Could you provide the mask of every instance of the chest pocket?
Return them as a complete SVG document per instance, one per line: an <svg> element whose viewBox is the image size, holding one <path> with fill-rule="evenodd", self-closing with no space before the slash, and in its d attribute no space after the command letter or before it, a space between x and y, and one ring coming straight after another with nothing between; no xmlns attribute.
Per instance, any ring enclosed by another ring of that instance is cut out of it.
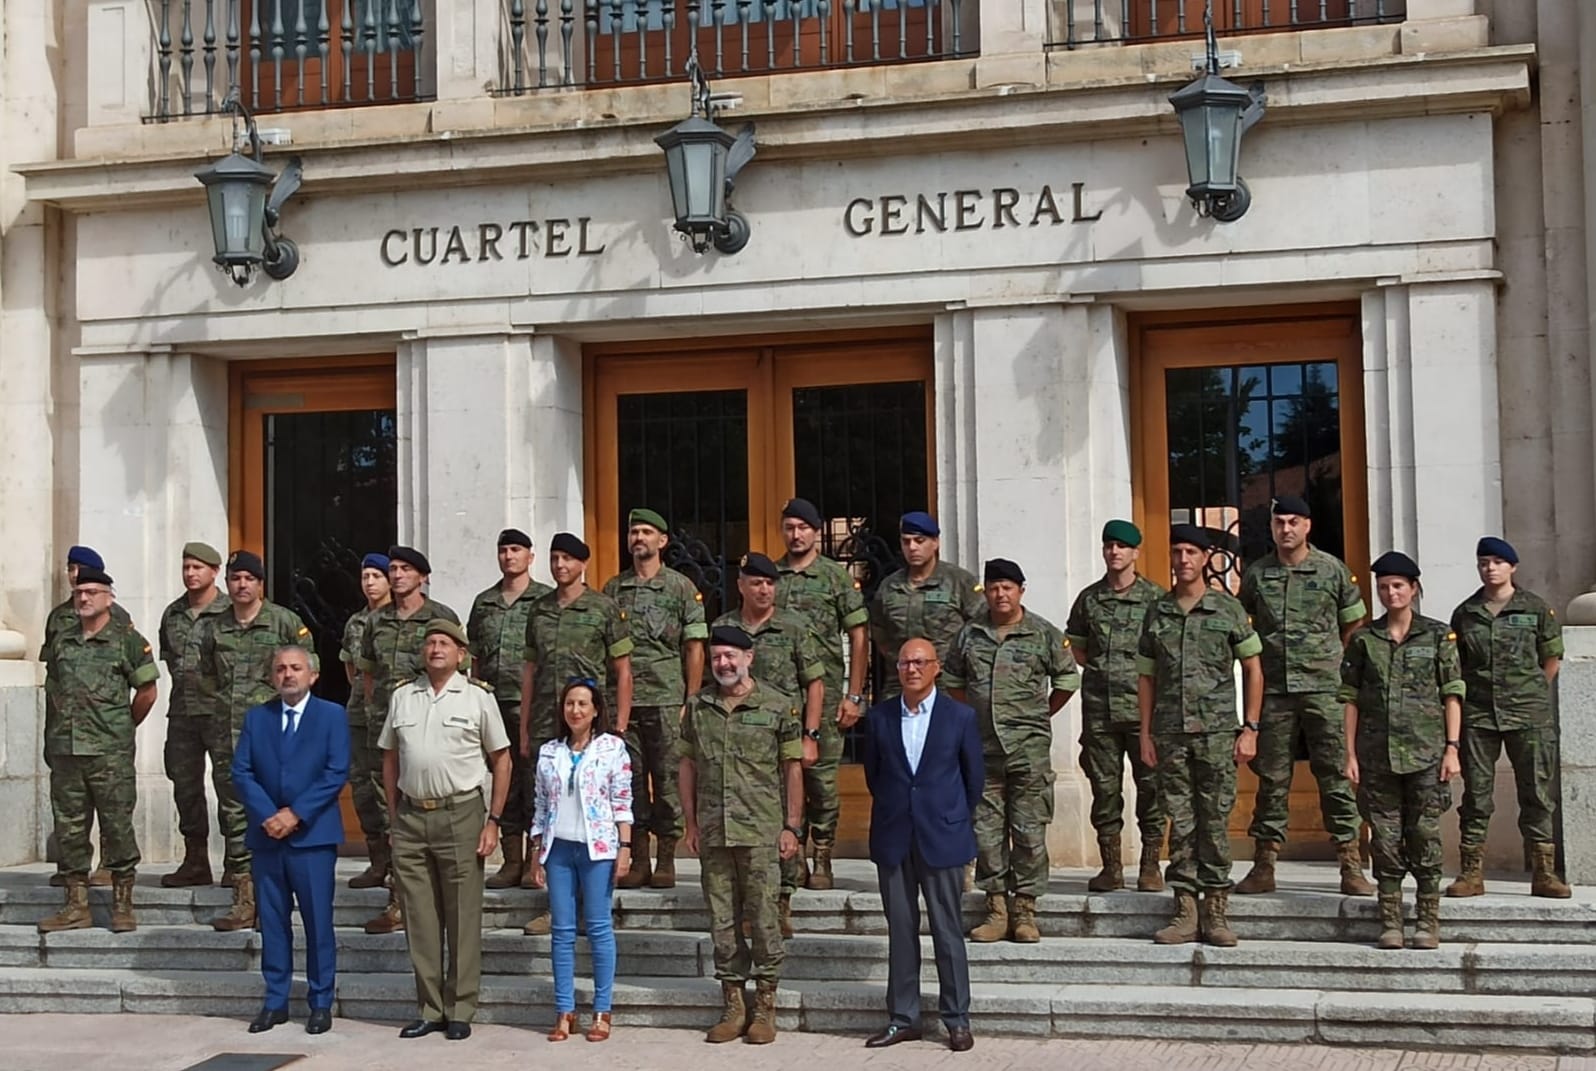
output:
<svg viewBox="0 0 1596 1071"><path fill-rule="evenodd" d="M673 599L665 594L648 589L639 590L629 616L632 635L636 638L650 639L665 644L673 644L680 634L680 615Z"/></svg>
<svg viewBox="0 0 1596 1071"><path fill-rule="evenodd" d="M1268 629L1283 624L1285 617L1285 606L1287 594L1287 577L1281 573L1266 573L1260 577L1257 583L1259 624Z"/></svg>
<svg viewBox="0 0 1596 1071"><path fill-rule="evenodd" d="M1435 691L1435 662L1438 649L1433 645L1420 646L1403 648L1400 654L1401 663L1397 682L1417 696L1427 696Z"/></svg>
<svg viewBox="0 0 1596 1071"><path fill-rule="evenodd" d="M74 690L78 690L95 705L117 705L127 700L129 686L123 672L120 652L115 645L107 643L90 643L82 645L81 651L75 652L71 662L71 684Z"/></svg>

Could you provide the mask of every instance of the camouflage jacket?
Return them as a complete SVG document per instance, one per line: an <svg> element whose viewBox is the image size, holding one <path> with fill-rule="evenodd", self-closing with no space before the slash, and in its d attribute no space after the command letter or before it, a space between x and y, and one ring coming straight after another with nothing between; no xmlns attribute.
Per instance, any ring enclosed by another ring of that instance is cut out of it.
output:
<svg viewBox="0 0 1596 1071"><path fill-rule="evenodd" d="M65 601L52 608L46 619L43 639L38 660L47 664L51 656L54 639L63 631L81 630L80 619L75 607L73 598L69 596ZM121 604L113 602L111 608L111 622L126 628L131 628L133 623L129 614Z"/></svg>
<svg viewBox="0 0 1596 1071"><path fill-rule="evenodd" d="M1250 615L1263 646L1261 654L1265 693L1275 695L1337 691L1343 650L1340 629L1363 619L1368 613L1356 580L1345 564L1333 556L1310 545L1308 556L1300 565L1286 566L1273 551L1251 564L1244 573L1239 592L1240 602Z"/></svg>
<svg viewBox="0 0 1596 1071"><path fill-rule="evenodd" d="M467 628L473 659L473 676L490 687L497 701L519 703L526 642L527 621L535 601L553 590L549 585L533 580L512 604L505 605L499 585L495 584L476 595L469 611Z"/></svg>
<svg viewBox="0 0 1596 1071"><path fill-rule="evenodd" d="M610 661L631 654L633 647L627 615L612 598L587 588L567 606L562 607L554 590L536 600L529 613L524 660L535 665L533 685L534 716L550 728L558 714L554 707L564 686L575 677L594 680L606 696L613 725L615 696L610 671Z"/></svg>
<svg viewBox="0 0 1596 1071"><path fill-rule="evenodd" d="M391 602L369 613L362 638L357 668L373 682L372 700L367 709L367 719L387 720L392 696L397 687L412 681L426 672L423 654L426 624L431 620L441 618L459 625L459 618L452 608L427 596L413 614L401 618L397 603Z"/></svg>
<svg viewBox="0 0 1596 1071"><path fill-rule="evenodd" d="M1051 740L1051 695L1055 692L1075 692L1082 682L1067 639L1056 626L1032 610L1024 610L1021 619L1001 634L984 608L954 637L940 683L949 690L962 690L977 713L984 746L1010 754L1029 744L1048 746Z"/></svg>
<svg viewBox="0 0 1596 1071"><path fill-rule="evenodd" d="M686 701L684 650L686 643L707 641L708 635L700 592L688 577L665 565L653 579L642 580L630 568L609 580L602 590L625 614L632 640L633 706L676 708Z"/></svg>
<svg viewBox="0 0 1596 1071"><path fill-rule="evenodd" d="M167 711L168 717L202 716L213 712L204 701L203 682L196 639L200 620L209 616L230 612L231 603L226 594L218 589L216 595L206 607L197 614L190 613L186 592L173 601L162 612L158 634L160 660L166 663L172 682Z"/></svg>
<svg viewBox="0 0 1596 1071"><path fill-rule="evenodd" d="M770 618L756 629L749 626L738 611L727 612L714 621L714 627L733 626L744 630L754 639L754 658L751 674L761 685L784 696L797 705L801 716L805 702L804 690L809 683L823 677L822 654L819 644L801 617L791 611L776 609Z"/></svg>
<svg viewBox="0 0 1596 1071"><path fill-rule="evenodd" d="M1497 615L1491 615L1481 588L1459 605L1452 615L1451 626L1456 635L1467 694L1463 706L1464 724L1501 731L1553 727L1552 689L1543 672L1542 662L1564 655L1561 627L1554 612L1538 595L1519 588Z"/></svg>
<svg viewBox="0 0 1596 1071"><path fill-rule="evenodd" d="M1087 731L1132 728L1139 724L1137 650L1148 607L1165 592L1157 585L1139 576L1122 592L1116 592L1105 577L1084 589L1076 598L1064 630L1074 650L1085 654L1081 695L1084 727Z"/></svg>
<svg viewBox="0 0 1596 1071"><path fill-rule="evenodd" d="M798 712L791 701L756 681L754 689L740 700L723 700L713 685L690 699L682 726L681 755L694 764L696 776L696 815L702 847L775 847L784 823L784 763L802 760L801 729Z"/></svg>
<svg viewBox="0 0 1596 1071"><path fill-rule="evenodd" d="M1183 611L1173 592L1164 594L1149 606L1138 648L1137 673L1154 681L1154 703L1151 728L1156 735L1232 732L1238 730L1234 662L1261 654L1262 644L1239 600L1225 592L1209 589L1189 611Z"/></svg>
<svg viewBox="0 0 1596 1071"><path fill-rule="evenodd" d="M45 756L84 756L132 753L135 745L130 692L158 680L159 673L148 642L134 628L111 621L92 637L85 638L81 628L59 630L51 641L46 679L47 711L44 738Z"/></svg>
<svg viewBox="0 0 1596 1071"><path fill-rule="evenodd" d="M364 674L358 667L366 629L375 609L363 608L355 611L347 618L343 632L339 656L341 663L354 668L346 710L347 720L352 725L364 725L368 723L369 710L365 700Z"/></svg>
<svg viewBox="0 0 1596 1071"><path fill-rule="evenodd" d="M780 575L776 587L776 607L795 611L805 619L820 646L826 691L833 700L840 697L844 685L846 664L843 635L853 628L868 623L869 615L857 582L841 563L820 555L804 571L794 569L785 555L776 565Z"/></svg>
<svg viewBox="0 0 1596 1071"><path fill-rule="evenodd" d="M211 715L226 719L241 728L244 714L251 708L277 696L271 677L271 658L277 647L296 643L311 648L310 632L296 613L269 600L262 600L258 613L248 625L240 625L229 602L228 612L202 616L191 642L195 644L199 670L198 700Z"/></svg>
<svg viewBox="0 0 1596 1071"><path fill-rule="evenodd" d="M906 568L894 572L881 583L869 608L870 631L877 650L885 665L884 699L901 693L896 666L897 655L903 644L912 638L924 638L932 643L939 659L945 660L951 643L965 623L985 607L980 581L961 566L939 560L928 578L919 584L912 583Z"/></svg>
<svg viewBox="0 0 1596 1071"><path fill-rule="evenodd" d="M1388 615L1360 628L1350 639L1342 662L1340 701L1357 705L1355 752L1360 766L1406 775L1438 766L1445 746L1444 696L1463 696L1464 688L1455 634L1440 621L1415 614L1405 639L1396 644L1388 633Z"/></svg>

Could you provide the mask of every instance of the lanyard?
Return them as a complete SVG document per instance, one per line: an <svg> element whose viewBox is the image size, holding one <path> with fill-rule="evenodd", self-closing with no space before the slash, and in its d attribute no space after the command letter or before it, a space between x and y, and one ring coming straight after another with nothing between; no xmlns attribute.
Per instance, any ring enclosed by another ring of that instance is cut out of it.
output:
<svg viewBox="0 0 1596 1071"><path fill-rule="evenodd" d="M579 751L574 751L570 752L572 759L572 765L568 780L567 790L574 793L576 790L576 783L577 773L580 766L586 753L586 749Z"/></svg>

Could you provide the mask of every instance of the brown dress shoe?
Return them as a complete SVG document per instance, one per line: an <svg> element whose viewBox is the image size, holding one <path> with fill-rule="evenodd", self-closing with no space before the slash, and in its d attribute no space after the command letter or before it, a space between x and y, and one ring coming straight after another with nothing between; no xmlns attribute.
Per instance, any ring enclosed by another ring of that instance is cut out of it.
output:
<svg viewBox="0 0 1596 1071"><path fill-rule="evenodd" d="M922 1036L922 1031L915 1027L890 1024L882 1030L868 1038L865 1042L865 1048L878 1048L889 1047L899 1043L920 1040Z"/></svg>
<svg viewBox="0 0 1596 1071"><path fill-rule="evenodd" d="M947 1042L950 1050L957 1052L969 1051L973 1046L973 1037L969 1027L955 1027L949 1029Z"/></svg>

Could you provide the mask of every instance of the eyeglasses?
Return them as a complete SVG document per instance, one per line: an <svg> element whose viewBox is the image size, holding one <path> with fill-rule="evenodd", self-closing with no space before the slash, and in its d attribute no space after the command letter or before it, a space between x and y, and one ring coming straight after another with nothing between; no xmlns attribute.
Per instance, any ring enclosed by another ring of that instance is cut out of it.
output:
<svg viewBox="0 0 1596 1071"><path fill-rule="evenodd" d="M932 665L937 663L937 658L915 658L899 660L896 664L899 671L917 670L915 671L923 670Z"/></svg>

